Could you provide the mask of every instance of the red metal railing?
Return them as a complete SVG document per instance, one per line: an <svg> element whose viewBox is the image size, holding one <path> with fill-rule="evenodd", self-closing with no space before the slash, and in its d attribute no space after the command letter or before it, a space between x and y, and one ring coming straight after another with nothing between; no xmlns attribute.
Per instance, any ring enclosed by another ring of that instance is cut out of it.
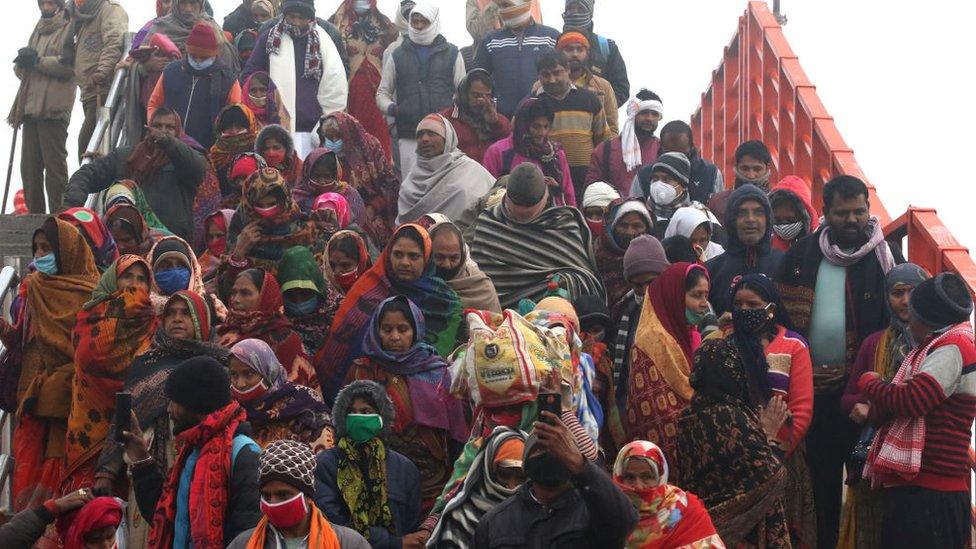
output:
<svg viewBox="0 0 976 549"><path fill-rule="evenodd" d="M702 96L701 105L692 118L692 126L703 157L715 162L726 175L726 182L734 181L734 151L741 142L754 139L764 141L773 156L773 181L784 175L798 175L810 184L815 205L819 211L822 205L822 187L833 175L844 174L857 176L869 186L871 210L886 226L885 233L890 241L908 237L908 259L934 273L951 269L966 280L972 292L976 293L976 267L966 248L962 247L938 218L934 209L912 208L893 221L878 196L875 188L861 170L852 151L846 144L790 47L779 24L764 1L751 1L739 21L736 33L724 51L722 62L713 73L710 87Z"/></svg>

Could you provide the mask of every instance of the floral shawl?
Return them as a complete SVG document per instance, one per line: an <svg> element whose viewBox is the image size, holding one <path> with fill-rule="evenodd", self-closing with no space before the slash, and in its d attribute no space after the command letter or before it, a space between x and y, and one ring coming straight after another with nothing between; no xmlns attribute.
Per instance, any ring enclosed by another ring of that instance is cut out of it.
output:
<svg viewBox="0 0 976 549"><path fill-rule="evenodd" d="M76 226L86 239L93 252L96 264L100 271L106 270L119 256L119 251L110 231L94 211L87 208L77 207L62 211L57 217Z"/></svg>

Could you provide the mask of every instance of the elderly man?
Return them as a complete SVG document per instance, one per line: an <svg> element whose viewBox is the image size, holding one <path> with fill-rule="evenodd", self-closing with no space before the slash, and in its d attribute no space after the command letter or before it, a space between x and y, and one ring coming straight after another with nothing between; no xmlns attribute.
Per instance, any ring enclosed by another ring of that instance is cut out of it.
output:
<svg viewBox="0 0 976 549"><path fill-rule="evenodd" d="M541 170L533 164L523 162L510 173L505 196L499 203L481 213L475 225L471 257L494 282L502 308L515 308L521 299L539 300L546 295L551 281L556 280L569 294L571 299L588 294L605 296L603 285L599 278L593 254L592 238L580 211L569 206L549 207L549 192Z"/></svg>
<svg viewBox="0 0 976 549"><path fill-rule="evenodd" d="M491 74L482 69L472 69L458 86L453 106L446 108L440 112L451 124L458 136L458 148L478 163L482 163L488 147L497 141L510 135L512 130L509 119L497 111L497 103L494 96L495 84Z"/></svg>
<svg viewBox="0 0 976 549"><path fill-rule="evenodd" d="M629 194L632 183L640 168L653 163L657 159L661 142L654 134L663 115L663 105L658 95L646 89L642 89L635 98L627 103L627 118L624 122L620 135L600 144L594 149L586 177L586 182L604 181L610 183L623 195Z"/></svg>
<svg viewBox="0 0 976 549"><path fill-rule="evenodd" d="M814 233L796 241L780 263L776 280L783 302L797 331L809 341L814 373L814 416L807 435L807 454L817 512L817 540L820 547L832 547L837 543L842 493L843 465L850 454L857 436L857 428L841 409L839 403L858 349L867 336L890 325L886 304L885 275L902 257L895 256L885 240L880 222L871 216L867 186L857 178L847 175L834 177L823 188L823 211L826 222ZM744 185L736 193L749 189L761 194L756 186Z"/></svg>
<svg viewBox="0 0 976 549"><path fill-rule="evenodd" d="M401 184L399 194L397 224L412 222L427 214L440 213L452 220L460 218L463 212L474 205L491 190L496 180L485 168L458 149L458 138L453 126L441 114L432 114L424 118L417 127L417 162Z"/></svg>

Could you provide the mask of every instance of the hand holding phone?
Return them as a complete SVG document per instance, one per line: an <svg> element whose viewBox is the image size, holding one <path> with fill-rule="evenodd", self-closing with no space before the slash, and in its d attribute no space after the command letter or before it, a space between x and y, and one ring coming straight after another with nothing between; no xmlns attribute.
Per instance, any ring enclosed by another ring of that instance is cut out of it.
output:
<svg viewBox="0 0 976 549"><path fill-rule="evenodd" d="M131 430L131 419L132 415L131 410L131 393L125 392L118 392L115 396L115 409L114 413L115 433L115 440L121 443L125 443L126 439L123 433Z"/></svg>
<svg viewBox="0 0 976 549"><path fill-rule="evenodd" d="M541 421L552 422L541 413L547 411L558 417L561 416L562 409L561 394L556 392L540 392L538 398L539 417Z"/></svg>

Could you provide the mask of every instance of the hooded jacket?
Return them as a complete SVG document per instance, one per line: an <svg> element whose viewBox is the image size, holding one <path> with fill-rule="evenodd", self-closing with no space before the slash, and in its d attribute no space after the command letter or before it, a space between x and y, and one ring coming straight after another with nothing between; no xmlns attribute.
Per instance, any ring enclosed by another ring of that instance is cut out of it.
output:
<svg viewBox="0 0 976 549"><path fill-rule="evenodd" d="M102 95L108 92L116 65L122 57L125 35L128 25L128 15L119 0L97 0L101 3L95 10L90 19L76 15L71 24L76 26L74 61L75 78L81 90L81 100L93 100L97 95ZM88 86L90 77L97 76L101 82L95 86Z"/></svg>
<svg viewBox="0 0 976 549"><path fill-rule="evenodd" d="M794 241L817 230L820 224L819 216L812 203L812 197L810 188L802 178L795 176L787 176L773 186L769 198L771 205L784 201L792 205L803 219L804 228ZM772 247L778 250L787 251L792 243L785 240L775 233L772 240Z"/></svg>
<svg viewBox="0 0 976 549"><path fill-rule="evenodd" d="M711 276L710 302L714 308L717 316L731 310L730 289L737 276L754 273L762 273L771 278L775 275L783 254L780 250L773 249L771 245L772 237L772 209L766 194L756 186L747 184L733 191L729 198L725 219L725 227L727 231L727 243L725 253L706 262L706 266ZM758 201L762 206L767 220L765 233L757 246L747 246L738 237L736 213L741 204L748 200Z"/></svg>

